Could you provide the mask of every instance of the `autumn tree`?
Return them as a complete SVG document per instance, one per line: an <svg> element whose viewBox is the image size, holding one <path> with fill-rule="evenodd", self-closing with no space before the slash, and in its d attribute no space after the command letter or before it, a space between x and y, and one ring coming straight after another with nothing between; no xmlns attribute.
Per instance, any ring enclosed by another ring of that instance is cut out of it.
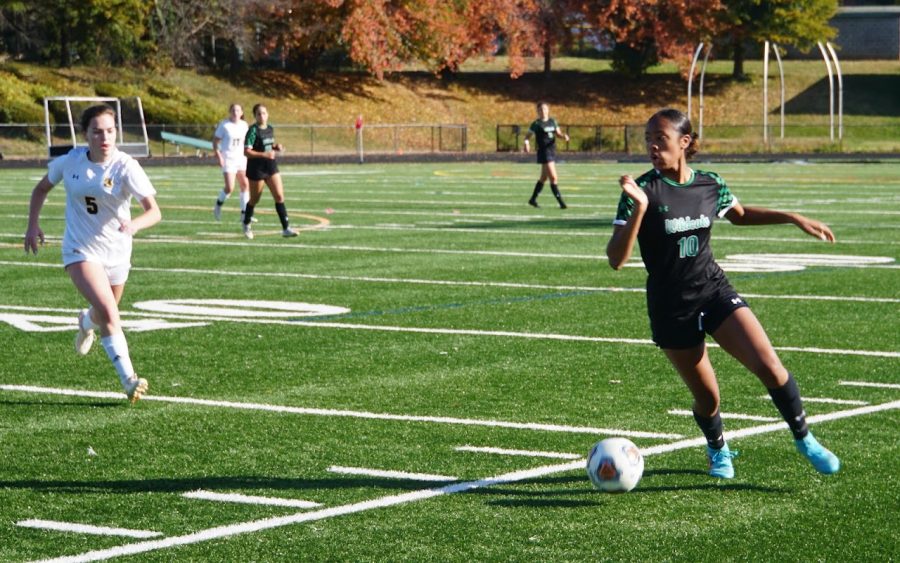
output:
<svg viewBox="0 0 900 563"><path fill-rule="evenodd" d="M724 44L731 52L733 59L733 69L732 73L735 78L744 78L745 49L749 43L760 43L768 39L782 45L790 45L806 51L818 42L833 38L837 32L827 24L837 11L837 0L723 0L726 9L720 12L720 19L723 29Z"/></svg>

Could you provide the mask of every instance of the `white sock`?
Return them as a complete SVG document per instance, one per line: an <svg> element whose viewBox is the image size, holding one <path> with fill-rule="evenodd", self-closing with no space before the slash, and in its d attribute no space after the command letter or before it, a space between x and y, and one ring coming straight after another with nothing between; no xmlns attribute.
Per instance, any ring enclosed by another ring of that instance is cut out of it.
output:
<svg viewBox="0 0 900 563"><path fill-rule="evenodd" d="M134 376L135 374L129 355L128 345L124 335L122 332L102 337L101 342L106 352L119 376L120 380L123 384Z"/></svg>
<svg viewBox="0 0 900 563"><path fill-rule="evenodd" d="M245 211L247 203L248 203L250 198L249 191L241 191L240 194L240 206L242 214Z"/></svg>
<svg viewBox="0 0 900 563"><path fill-rule="evenodd" d="M85 311L87 311L85 315L82 316L80 329L87 331L92 330L97 330L99 327L99 325L95 324L91 316L92 306Z"/></svg>

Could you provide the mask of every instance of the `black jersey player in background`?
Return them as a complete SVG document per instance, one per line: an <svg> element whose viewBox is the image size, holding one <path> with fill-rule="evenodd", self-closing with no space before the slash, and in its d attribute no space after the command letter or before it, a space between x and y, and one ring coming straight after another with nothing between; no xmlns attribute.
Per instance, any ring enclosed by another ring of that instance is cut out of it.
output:
<svg viewBox="0 0 900 563"><path fill-rule="evenodd" d="M268 125L268 114L266 106L262 104L257 104L252 108L256 122L249 127L245 140L245 155L247 159L246 175L249 181L250 198L243 213L243 232L248 239L254 238L251 226L255 207L259 202L264 184L268 186L275 202L275 207L283 229L281 234L285 237L297 237L297 232L290 228L288 215L284 201L284 190L280 173L276 161L276 153L283 150L283 145L275 142L273 128Z"/></svg>
<svg viewBox="0 0 900 563"><path fill-rule="evenodd" d="M524 144L525 153L530 151L530 137L534 134L537 144L537 161L541 166L541 174L528 203L534 207L538 207L537 198L545 183L549 178L551 185L551 189L561 209L567 208L558 189L558 178L555 165L556 155L555 141L557 136L562 136L568 142L570 137L562 131L555 120L549 116L549 105L542 101L536 104L537 112L537 119L533 121L525 135Z"/></svg>
<svg viewBox="0 0 900 563"><path fill-rule="evenodd" d="M723 216L736 225L793 224L811 236L833 243L834 235L826 225L798 214L741 205L717 174L690 169L686 161L697 151L697 139L685 114L668 108L657 113L646 124L646 146L654 169L635 180L627 175L619 179L622 191L612 236L606 249L611 267L618 270L629 260L636 239L648 274L647 299L653 341L662 349L692 393L694 418L706 437L710 476L733 478L732 452L724 439L718 383L704 341L707 333L726 351L760 379L793 434L797 448L821 474L836 473L841 465L837 457L818 443L809 430L798 386L790 372L786 371L754 313L732 287L713 257L709 242L712 220Z"/></svg>

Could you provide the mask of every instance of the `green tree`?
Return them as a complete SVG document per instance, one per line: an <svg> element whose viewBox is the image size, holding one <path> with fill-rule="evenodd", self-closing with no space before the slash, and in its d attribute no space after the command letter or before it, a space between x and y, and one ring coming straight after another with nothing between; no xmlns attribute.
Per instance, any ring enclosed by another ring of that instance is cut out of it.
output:
<svg viewBox="0 0 900 563"><path fill-rule="evenodd" d="M760 43L766 40L774 41L781 45L790 45L802 50L808 50L818 42L831 39L836 35L836 30L827 24L837 11L838 4L837 0L722 0L725 7L723 11L719 12L723 28L721 36L727 38L724 43L731 51L734 64L732 74L734 78L745 78L744 68L745 50L749 43Z"/></svg>

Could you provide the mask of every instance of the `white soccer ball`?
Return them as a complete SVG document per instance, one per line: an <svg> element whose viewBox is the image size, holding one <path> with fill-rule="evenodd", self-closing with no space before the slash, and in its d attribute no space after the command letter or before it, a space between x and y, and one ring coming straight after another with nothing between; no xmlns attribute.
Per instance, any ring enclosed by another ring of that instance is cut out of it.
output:
<svg viewBox="0 0 900 563"><path fill-rule="evenodd" d="M590 451L587 460L587 473L592 483L597 489L607 492L626 492L632 490L639 482L643 474L644 464L643 456L635 444L626 438L616 437L604 439L596 443Z"/></svg>

